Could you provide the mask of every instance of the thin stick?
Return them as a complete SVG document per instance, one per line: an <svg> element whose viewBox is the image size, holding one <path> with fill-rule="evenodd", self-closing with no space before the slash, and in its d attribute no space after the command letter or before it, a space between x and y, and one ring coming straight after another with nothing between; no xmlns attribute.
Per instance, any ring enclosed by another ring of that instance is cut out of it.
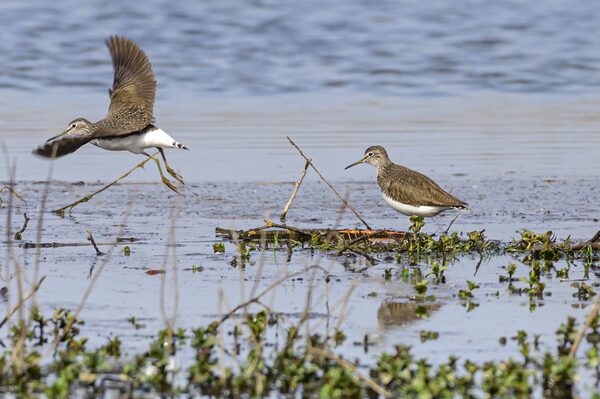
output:
<svg viewBox="0 0 600 399"><path fill-rule="evenodd" d="M112 182L100 189L92 193L87 195L80 199L70 204L58 209L51 211L63 216L66 210L70 210L69 211L79 204L84 203L88 201L93 197L98 194L106 190L129 175L135 170L139 168L143 168L148 161L152 160L157 161L154 157L159 154L157 152L143 161L138 164L127 172L116 179Z"/></svg>
<svg viewBox="0 0 600 399"><path fill-rule="evenodd" d="M87 230L87 237L88 241L90 241L94 248L96 252L96 255L99 256L103 255L103 254L99 249L92 235L92 232L89 230Z"/></svg>
<svg viewBox="0 0 600 399"><path fill-rule="evenodd" d="M338 192L321 174L316 168L313 163L292 140L290 137L287 137L288 141L293 145L304 159L309 163L312 168L317 174L328 186L345 205L349 208L366 227L367 229L371 230L371 227L367 223L360 215Z"/></svg>
<svg viewBox="0 0 600 399"><path fill-rule="evenodd" d="M589 328L594 319L597 317L600 311L600 294L598 294L594 303L584 323L579 330L575 340L569 351L569 357L574 358L576 354L578 348L586 332Z"/></svg>
<svg viewBox="0 0 600 399"><path fill-rule="evenodd" d="M374 238L374 236L384 233L386 232L384 231L375 231L375 232L361 236L358 237L345 244L342 248L335 253L336 256L340 256L344 251L349 250L351 246L361 242L370 238Z"/></svg>
<svg viewBox="0 0 600 399"><path fill-rule="evenodd" d="M301 235L311 236L311 233L308 232L294 227L283 224L284 225L276 223L269 220L264 220L267 227L271 227L280 228L297 233Z"/></svg>
<svg viewBox="0 0 600 399"><path fill-rule="evenodd" d="M460 215L460 213L457 213L457 214L450 223L445 231L446 235L448 233L451 227L458 218Z"/></svg>
<svg viewBox="0 0 600 399"><path fill-rule="evenodd" d="M286 280L293 277L304 274L313 269L318 269L327 272L321 266L315 265L293 273L287 274L275 281L270 285L254 297L238 305L211 325L213 328L217 328L227 320L238 311L245 308L254 303L258 303L262 297L284 282Z"/></svg>
<svg viewBox="0 0 600 399"><path fill-rule="evenodd" d="M8 191L14 196L20 200L24 202L28 202L27 201L24 195L19 193L13 188L9 186L4 186L0 188L0 193L4 191ZM3 203L1 197L0 200L0 207L1 207Z"/></svg>
<svg viewBox="0 0 600 399"><path fill-rule="evenodd" d="M289 209L297 194L300 186L303 181L303 180L306 175L308 168L310 164L311 160L308 160L305 165L298 181L295 183L293 191L285 206L284 207L283 211L280 216L280 220L283 222L285 221L287 212L289 211Z"/></svg>
<svg viewBox="0 0 600 399"><path fill-rule="evenodd" d="M392 397L392 394L369 377L363 374L359 371L355 365L349 362L337 355L333 353L323 349L312 346L308 346L308 351L316 355L322 356L329 359L334 361L341 367L354 374L357 378L361 380L365 383L374 391L378 394L384 397L388 398Z"/></svg>
<svg viewBox="0 0 600 399"><path fill-rule="evenodd" d="M39 281L35 284L30 293L23 297L19 299L18 303L14 305L14 307L7 312L5 316L0 322L0 329L10 318L15 312L21 308L24 303L28 300L37 292L40 287L46 276L42 276Z"/></svg>
<svg viewBox="0 0 600 399"><path fill-rule="evenodd" d="M15 233L14 238L16 240L21 240L22 238L22 233L24 232L28 225L28 223L30 220L30 219L25 212L23 215L24 217L24 223L21 229Z"/></svg>

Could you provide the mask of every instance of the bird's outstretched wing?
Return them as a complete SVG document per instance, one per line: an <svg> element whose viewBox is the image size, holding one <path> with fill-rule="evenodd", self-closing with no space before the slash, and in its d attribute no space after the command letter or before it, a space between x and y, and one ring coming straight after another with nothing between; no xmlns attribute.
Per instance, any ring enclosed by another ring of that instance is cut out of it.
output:
<svg viewBox="0 0 600 399"><path fill-rule="evenodd" d="M142 129L153 121L153 107L155 99L156 81L149 59L140 47L130 39L120 36L110 36L106 42L111 55L114 71L114 80L110 95L111 101L106 118L100 122L94 135L96 137L125 134Z"/></svg>
<svg viewBox="0 0 600 399"><path fill-rule="evenodd" d="M57 158L68 154L74 152L83 145L90 141L93 138L89 135L63 135L61 138L48 142L34 150L34 153L43 157L50 158Z"/></svg>
<svg viewBox="0 0 600 399"><path fill-rule="evenodd" d="M392 165L390 169L379 175L377 180L383 193L387 196L409 205L417 206L421 205L430 206L444 206L460 208L467 208L468 204L456 198L444 190L431 179L415 171L399 165Z"/></svg>

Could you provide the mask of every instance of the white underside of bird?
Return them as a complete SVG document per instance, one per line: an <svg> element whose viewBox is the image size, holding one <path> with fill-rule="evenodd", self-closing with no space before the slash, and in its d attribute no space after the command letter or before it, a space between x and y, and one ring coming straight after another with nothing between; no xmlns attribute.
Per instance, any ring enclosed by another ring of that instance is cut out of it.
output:
<svg viewBox="0 0 600 399"><path fill-rule="evenodd" d="M146 148L173 148L188 149L184 145L178 142L167 133L159 128L151 125L140 132L134 133L127 135L108 138L100 138L91 140L90 143L105 150L116 151L129 151L136 154L142 154Z"/></svg>
<svg viewBox="0 0 600 399"><path fill-rule="evenodd" d="M406 204L395 200L384 194L383 193L383 197L388 204L393 208L404 215L411 216L415 215L425 217L429 217L434 216L444 211L451 209L455 209L454 207L442 206L418 206Z"/></svg>

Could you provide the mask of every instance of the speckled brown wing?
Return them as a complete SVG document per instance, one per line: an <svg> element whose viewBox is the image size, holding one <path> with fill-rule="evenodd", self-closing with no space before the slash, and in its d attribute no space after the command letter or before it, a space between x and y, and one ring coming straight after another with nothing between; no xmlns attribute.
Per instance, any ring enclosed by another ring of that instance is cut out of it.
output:
<svg viewBox="0 0 600 399"><path fill-rule="evenodd" d="M93 138L87 134L85 135L65 135L58 139L48 142L34 150L34 153L40 156L48 158L57 158L74 152Z"/></svg>
<svg viewBox="0 0 600 399"><path fill-rule="evenodd" d="M392 164L381 171L377 178L378 183L383 193L389 197L402 203L415 206L444 206L462 208L466 208L468 204L450 195L445 191L431 179L420 173L399 165Z"/></svg>
<svg viewBox="0 0 600 399"><path fill-rule="evenodd" d="M114 79L111 94L111 101L106 118L98 123L94 133L94 137L115 136L141 130L153 121L153 107L155 99L156 81L149 59L138 45L131 40L120 36L111 36L106 42L110 52L114 69Z"/></svg>

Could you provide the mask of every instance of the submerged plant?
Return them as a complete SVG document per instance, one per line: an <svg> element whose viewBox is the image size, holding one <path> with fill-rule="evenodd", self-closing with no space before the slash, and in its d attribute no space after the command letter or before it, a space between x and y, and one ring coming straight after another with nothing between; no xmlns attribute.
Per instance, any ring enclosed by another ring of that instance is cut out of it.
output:
<svg viewBox="0 0 600 399"><path fill-rule="evenodd" d="M480 287L480 286L472 281L468 280L467 281L467 289L465 290L463 289L459 290L458 294L459 298L464 299L468 299L473 298L473 291L478 288Z"/></svg>

